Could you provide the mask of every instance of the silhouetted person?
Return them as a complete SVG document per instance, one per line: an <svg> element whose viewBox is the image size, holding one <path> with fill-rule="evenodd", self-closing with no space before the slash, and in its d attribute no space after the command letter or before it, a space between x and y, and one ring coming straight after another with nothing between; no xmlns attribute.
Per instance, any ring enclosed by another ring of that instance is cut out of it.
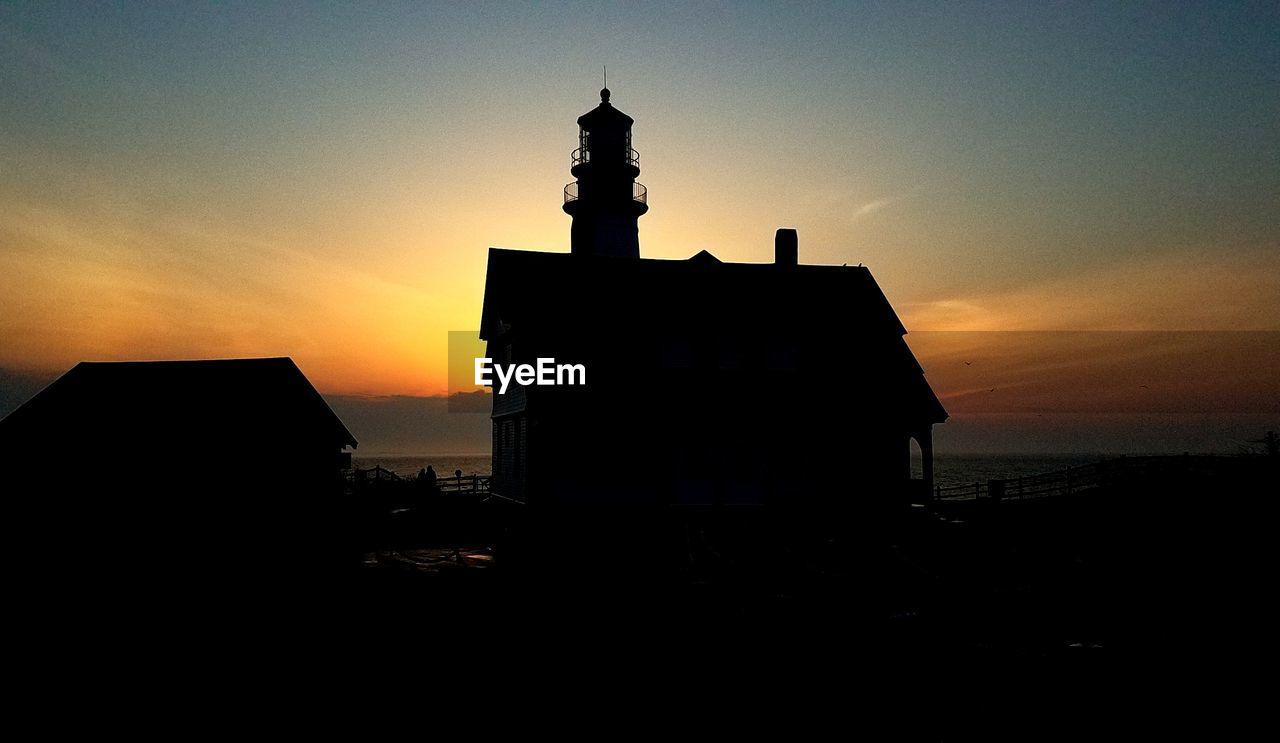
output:
<svg viewBox="0 0 1280 743"><path fill-rule="evenodd" d="M418 486L429 494L433 495L438 492L437 481L438 477L432 465L428 465L425 469L421 470L418 475Z"/></svg>

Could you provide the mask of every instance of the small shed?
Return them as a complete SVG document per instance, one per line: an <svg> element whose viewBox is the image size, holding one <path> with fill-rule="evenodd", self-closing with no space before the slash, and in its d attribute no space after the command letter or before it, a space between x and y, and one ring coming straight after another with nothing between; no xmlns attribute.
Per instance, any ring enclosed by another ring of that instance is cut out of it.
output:
<svg viewBox="0 0 1280 743"><path fill-rule="evenodd" d="M305 544L320 544L342 489L342 471L357 441L293 361L287 357L188 361L81 362L0 421L0 451L5 459L5 500L11 525L47 553L90 549L99 565L127 560L135 569L153 570L167 549L186 565L233 567Z"/></svg>

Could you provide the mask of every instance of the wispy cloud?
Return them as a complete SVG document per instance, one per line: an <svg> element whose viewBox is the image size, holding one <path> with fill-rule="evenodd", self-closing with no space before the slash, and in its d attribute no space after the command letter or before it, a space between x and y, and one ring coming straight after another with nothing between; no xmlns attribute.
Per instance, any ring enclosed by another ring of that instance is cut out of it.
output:
<svg viewBox="0 0 1280 743"><path fill-rule="evenodd" d="M977 290L923 301L901 303L898 308L909 330L1280 330L1275 314L1266 310L1280 293L1280 256L1268 245L1249 248L1238 246L1226 251L1212 246L1121 259L1105 266L999 291ZM1204 261L1203 254L1217 254L1214 261Z"/></svg>
<svg viewBox="0 0 1280 743"><path fill-rule="evenodd" d="M92 167L78 176L57 157L50 157L40 172L45 187L30 193L0 182L0 296L5 297L5 312L0 314L0 365L56 374L80 360L144 359L292 355L316 383L329 392L441 392L445 390L445 332L475 311L434 290L368 270L367 265L311 249L313 233L273 233L251 226L236 226L224 207L201 205L183 193L170 202L154 197L156 179L114 188ZM11 164L36 168L38 158L0 139L0 170Z"/></svg>
<svg viewBox="0 0 1280 743"><path fill-rule="evenodd" d="M853 212L851 216L851 220L857 220L876 212L899 201L903 197L897 196L893 196L875 199L858 206Z"/></svg>

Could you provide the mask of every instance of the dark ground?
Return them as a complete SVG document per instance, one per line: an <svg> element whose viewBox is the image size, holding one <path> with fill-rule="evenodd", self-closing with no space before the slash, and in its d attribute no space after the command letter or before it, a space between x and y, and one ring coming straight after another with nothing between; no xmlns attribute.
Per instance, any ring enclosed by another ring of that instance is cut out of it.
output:
<svg viewBox="0 0 1280 743"><path fill-rule="evenodd" d="M755 511L672 512L649 520L633 514L551 515L536 523L520 510L505 513L496 539L461 539L456 556L451 545L395 544L368 551L348 584L367 614L360 651L381 657L424 658L455 668L481 666L497 674L505 690L539 700L569 684L584 701L602 695L659 717L691 705L693 715L717 715L723 726L754 728L757 720L788 710L780 733L927 740L1008 739L1079 739L1098 736L1215 735L1241 727L1244 717L1209 715L1209 694L1239 678L1235 659L1259 659L1257 608L1271 583L1265 526L1270 509L1257 479L1251 477L1157 483L1036 501L968 502L900 511L894 519L859 523L851 513L821 519ZM1248 694L1232 694L1235 703L1250 706Z"/></svg>
<svg viewBox="0 0 1280 743"><path fill-rule="evenodd" d="M819 515L730 509L664 512L541 513L524 507L477 504L455 539L429 511L401 514L399 526L379 532L397 537L365 552L363 566L348 577L367 602L391 604L391 613L417 614L460 627L493 625L503 631L559 635L570 648L582 631L636 631L672 648L741 636L756 647L810 644L831 649L858 646L965 662L999 659L1094 665L1209 642L1198 630L1244 596L1259 567L1261 544L1250 537L1267 509L1257 483L1262 470L1240 477L1142 483L1062 497L1020 501L968 501L870 514L847 510ZM423 542L411 537L434 529L434 538Z"/></svg>
<svg viewBox="0 0 1280 743"><path fill-rule="evenodd" d="M141 562L98 559L109 543L88 550L65 544L54 563L29 550L13 558L30 582L11 595L10 669L29 688L87 688L118 712L121 695L155 705L207 703L206 686L275 704L317 691L340 700L333 712L355 699L426 688L410 706L448 691L484 701L517 697L556 717L623 704L630 712L597 735L679 709L751 729L757 717L787 711L791 738L805 725L825 721L812 735L865 732L873 725L849 710L873 693L891 698L889 737L936 740L982 737L1073 739L1121 730L1099 717L1118 697L1138 736L1181 725L1163 693L1164 712L1145 717L1154 678L1194 691L1241 675L1222 666L1236 658L1266 668L1257 637L1273 586L1270 529L1274 468L1225 477L1185 478L1036 501L973 501L871 514L849 510L820 514L751 510L550 512L507 504L444 500L392 515L346 514L318 534L343 534L347 548L336 552L328 539L251 553L231 568L173 543L128 552ZM205 545L217 555L235 544ZM1219 670L1191 672L1206 662Z"/></svg>

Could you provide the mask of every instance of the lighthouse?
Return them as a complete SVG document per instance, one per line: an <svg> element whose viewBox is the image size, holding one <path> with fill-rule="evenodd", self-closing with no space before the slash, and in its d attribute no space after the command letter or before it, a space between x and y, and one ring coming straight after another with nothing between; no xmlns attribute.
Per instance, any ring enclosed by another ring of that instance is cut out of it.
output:
<svg viewBox="0 0 1280 743"><path fill-rule="evenodd" d="M647 212L647 188L635 180L639 174L639 155L632 147L632 118L611 105L609 88L600 91L601 102L595 109L579 117L579 146L571 155L571 172L576 180L565 187L563 210L572 217L571 250L572 254L631 258L639 258L638 218Z"/></svg>

